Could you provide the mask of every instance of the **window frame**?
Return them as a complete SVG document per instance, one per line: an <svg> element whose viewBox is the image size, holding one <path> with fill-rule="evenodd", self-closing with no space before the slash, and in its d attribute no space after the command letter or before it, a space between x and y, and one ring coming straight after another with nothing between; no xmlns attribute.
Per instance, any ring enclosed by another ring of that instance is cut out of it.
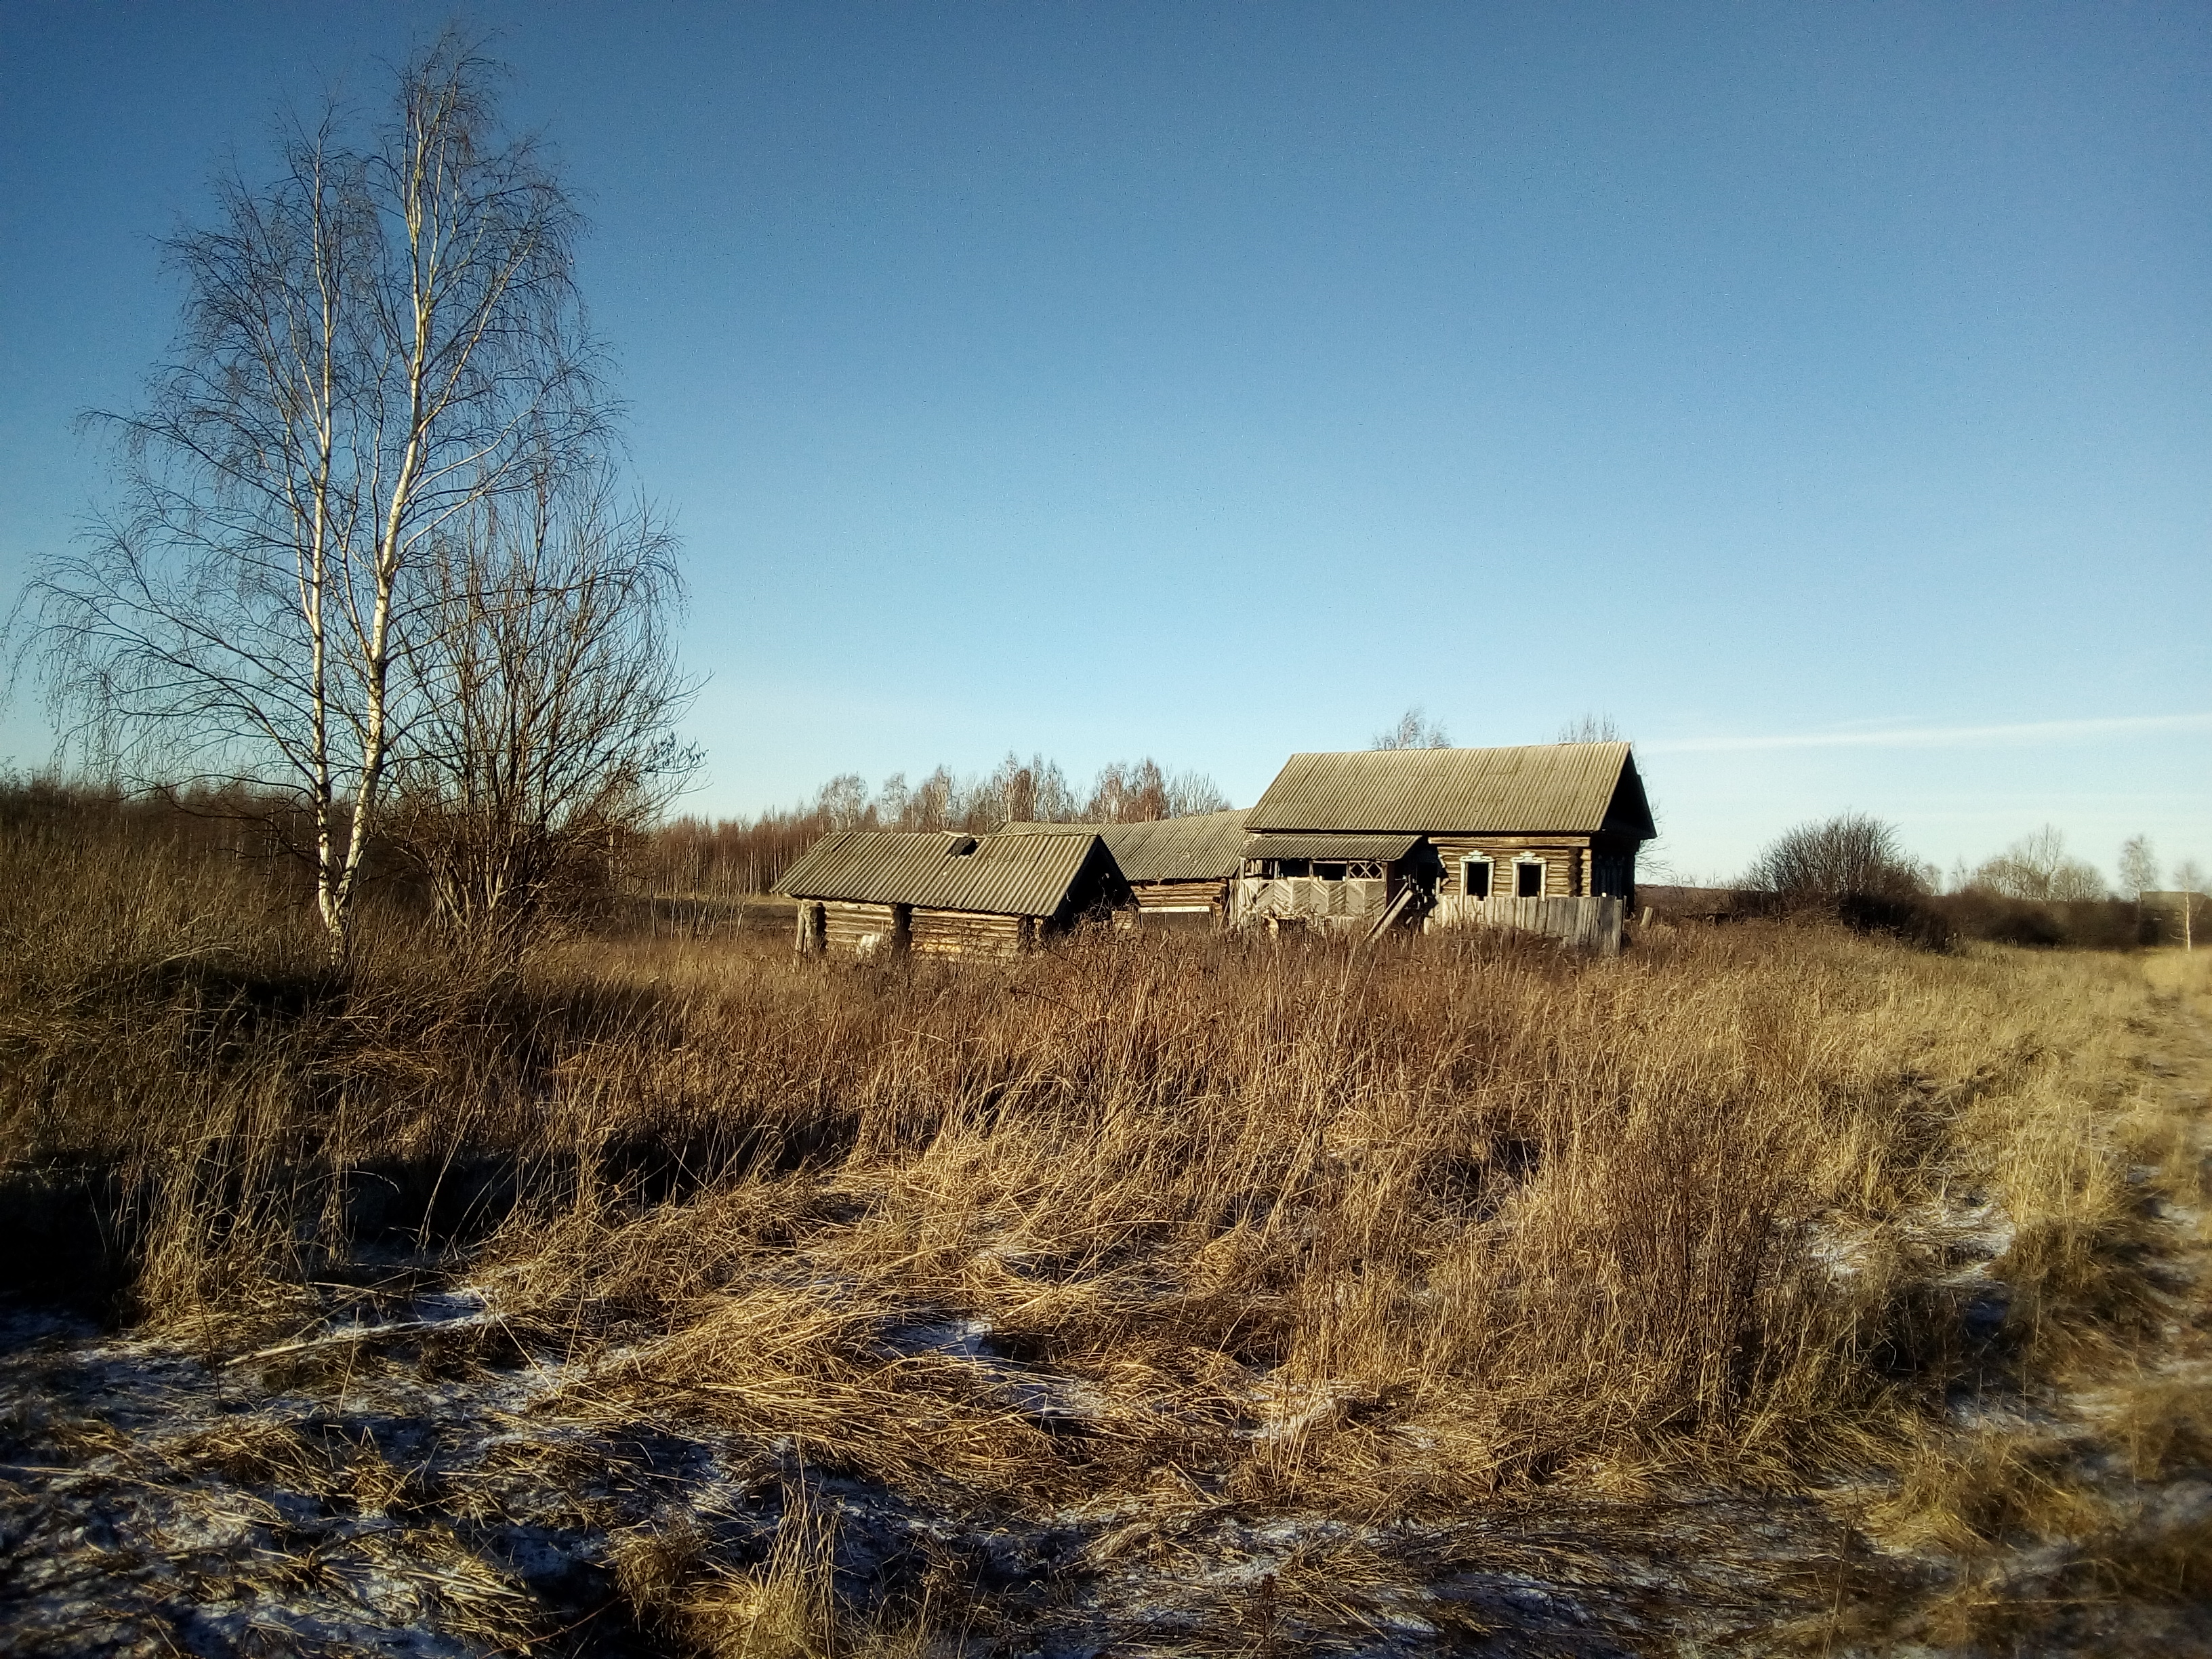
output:
<svg viewBox="0 0 2212 1659"><path fill-rule="evenodd" d="M1514 860L1514 896L1517 898L1544 896L1548 878L1548 860L1539 854L1516 854ZM1531 893L1522 892L1522 871L1533 868L1536 872L1534 892Z"/></svg>
<svg viewBox="0 0 2212 1659"><path fill-rule="evenodd" d="M1471 854L1462 856L1460 860L1461 895L1486 901L1496 893L1495 867L1496 860L1488 854ZM1470 870L1480 865L1485 872L1482 893L1475 894L1468 878Z"/></svg>

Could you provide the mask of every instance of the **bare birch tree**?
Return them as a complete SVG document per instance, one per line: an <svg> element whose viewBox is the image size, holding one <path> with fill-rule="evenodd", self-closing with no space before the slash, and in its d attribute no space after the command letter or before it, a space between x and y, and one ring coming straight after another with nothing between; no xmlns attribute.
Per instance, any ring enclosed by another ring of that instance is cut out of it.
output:
<svg viewBox="0 0 2212 1659"><path fill-rule="evenodd" d="M2159 867L2154 844L2148 836L2140 834L2125 840L2121 847L2118 866L2122 890L2138 901L2144 891L2158 886Z"/></svg>
<svg viewBox="0 0 2212 1659"><path fill-rule="evenodd" d="M417 628L406 645L409 742L394 756L390 829L395 842L428 877L435 915L450 939L480 957L513 958L556 902L603 883L611 858L651 824L697 768L698 756L673 732L693 689L678 671L666 633L683 597L675 539L647 507L624 505L613 470L603 466L560 479L548 477L528 496L489 499L449 519L428 544Z"/></svg>
<svg viewBox="0 0 2212 1659"><path fill-rule="evenodd" d="M74 556L51 563L33 588L50 691L84 750L137 780L238 781L289 796L310 823L317 905L334 960L348 949L365 855L412 700L400 681L413 643L441 617L438 594L418 580L443 527L565 469L602 440L610 411L592 371L593 349L573 282L572 248L581 225L555 170L531 139L501 133L491 88L499 71L451 31L398 71L388 116L367 133L341 109L284 131L266 177L222 173L212 223L179 230L164 247L185 289L181 331L138 412L92 416L118 440L120 500Z"/></svg>

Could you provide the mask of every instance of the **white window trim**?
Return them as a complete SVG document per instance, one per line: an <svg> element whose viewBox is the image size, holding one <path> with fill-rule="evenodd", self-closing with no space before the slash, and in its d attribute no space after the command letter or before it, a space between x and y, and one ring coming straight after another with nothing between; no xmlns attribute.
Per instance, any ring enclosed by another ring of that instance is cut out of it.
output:
<svg viewBox="0 0 2212 1659"><path fill-rule="evenodd" d="M1514 860L1515 877L1514 884L1514 896L1521 896L1519 871L1524 867L1534 867L1539 871L1536 896L1543 896L1548 879L1548 861L1540 855L1516 855Z"/></svg>
<svg viewBox="0 0 2212 1659"><path fill-rule="evenodd" d="M1490 873L1486 898L1497 896L1495 860L1486 855L1473 855L1461 858L1462 896L1470 896L1472 890L1467 878L1468 866L1479 864L1488 867Z"/></svg>

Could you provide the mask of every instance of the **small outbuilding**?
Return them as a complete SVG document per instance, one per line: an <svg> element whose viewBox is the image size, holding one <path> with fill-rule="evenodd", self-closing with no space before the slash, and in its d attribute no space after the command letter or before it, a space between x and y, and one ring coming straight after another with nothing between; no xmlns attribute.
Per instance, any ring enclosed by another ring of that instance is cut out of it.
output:
<svg viewBox="0 0 2212 1659"><path fill-rule="evenodd" d="M835 949L865 955L884 951L948 955L1012 955L1066 929L1087 914L1107 912L1129 903L1128 888L1104 842L1096 834L969 836L947 832L851 831L826 835L779 879L775 890L798 900L797 948L803 952Z"/></svg>
<svg viewBox="0 0 2212 1659"><path fill-rule="evenodd" d="M1134 900L1133 919L1143 923L1209 926L1224 923L1231 915L1235 884L1244 853L1249 808L1145 822L1105 824L1010 822L1002 835L1095 835L1105 842Z"/></svg>

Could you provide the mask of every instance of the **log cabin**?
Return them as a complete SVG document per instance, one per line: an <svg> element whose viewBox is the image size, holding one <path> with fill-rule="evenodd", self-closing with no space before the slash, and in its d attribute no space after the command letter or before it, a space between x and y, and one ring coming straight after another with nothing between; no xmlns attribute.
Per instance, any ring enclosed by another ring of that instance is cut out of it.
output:
<svg viewBox="0 0 2212 1659"><path fill-rule="evenodd" d="M1104 841L1132 894L1135 907L1130 920L1144 924L1172 927L1214 927L1231 919L1235 884L1243 855L1249 808L1139 823L1087 824L1016 822L1008 823L1000 834L1095 834Z"/></svg>
<svg viewBox="0 0 2212 1659"><path fill-rule="evenodd" d="M951 832L887 832L850 830L826 835L781 877L774 890L798 900L796 947L802 953L834 950L861 955L908 951L925 955L1014 955L1073 927L1086 915L1106 913L1128 905L1128 889L1105 843L1097 834L975 836Z"/></svg>
<svg viewBox="0 0 2212 1659"><path fill-rule="evenodd" d="M1295 755L1251 810L1238 899L1240 912L1254 919L1364 921L1376 930L1434 908L1447 916L1492 898L1612 897L1633 908L1637 849L1656 832L1628 744L1615 742L1479 749L1409 749Z"/></svg>

